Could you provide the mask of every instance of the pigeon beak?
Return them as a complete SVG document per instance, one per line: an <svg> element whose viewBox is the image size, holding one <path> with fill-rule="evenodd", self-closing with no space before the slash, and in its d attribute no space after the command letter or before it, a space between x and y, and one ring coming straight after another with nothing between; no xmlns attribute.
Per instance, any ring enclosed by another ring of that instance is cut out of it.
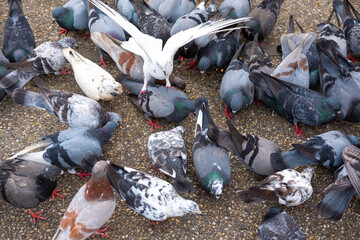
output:
<svg viewBox="0 0 360 240"><path fill-rule="evenodd" d="M200 71L201 77L203 77L205 73L205 71Z"/></svg>
<svg viewBox="0 0 360 240"><path fill-rule="evenodd" d="M61 169L60 175L63 175L64 173L63 169L62 171Z"/></svg>
<svg viewBox="0 0 360 240"><path fill-rule="evenodd" d="M53 18L53 24L57 21L55 20L57 19Z"/></svg>
<svg viewBox="0 0 360 240"><path fill-rule="evenodd" d="M119 94L116 92L111 92L110 95L114 97L115 97Z"/></svg>
<svg viewBox="0 0 360 240"><path fill-rule="evenodd" d="M76 43L75 45L75 48L78 49L79 49L79 47Z"/></svg>

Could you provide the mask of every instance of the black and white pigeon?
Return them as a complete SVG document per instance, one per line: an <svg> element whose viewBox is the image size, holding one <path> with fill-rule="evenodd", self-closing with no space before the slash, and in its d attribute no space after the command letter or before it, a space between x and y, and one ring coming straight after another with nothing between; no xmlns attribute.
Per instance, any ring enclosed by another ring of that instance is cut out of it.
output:
<svg viewBox="0 0 360 240"><path fill-rule="evenodd" d="M179 195L171 184L161 179L151 175L131 168L119 166L115 164L111 164L108 171L108 177L111 184L120 195L123 200L136 212L148 219L155 221L163 221L170 217L179 217L189 213L201 214L198 204L194 201L185 199Z"/></svg>
<svg viewBox="0 0 360 240"><path fill-rule="evenodd" d="M227 121L229 132L222 130L219 128L210 124L207 134L209 138L215 142L219 145L226 148L238 157L246 166L250 170L258 174L267 176L276 172L270 160L271 154L280 152L279 147L274 143L267 139L249 134L245 133L241 135L232 124L230 121Z"/></svg>
<svg viewBox="0 0 360 240"><path fill-rule="evenodd" d="M119 113L112 112L108 112L96 101L78 94L70 93L58 90L51 90L43 83L41 79L36 76L35 75L34 80L41 92L41 94L33 92L20 88L15 89L12 96L14 102L20 104L41 109L46 111L58 117L60 121L72 128L84 127L91 128L99 128L104 126L107 122L112 121L120 123L123 121Z"/></svg>
<svg viewBox="0 0 360 240"><path fill-rule="evenodd" d="M360 181L359 177L360 165L360 149L352 145L349 145L344 148L342 156L345 164L340 167L335 173L336 180L325 189L324 192L327 193L325 197L317 206L318 214L323 217L327 219L334 220L339 220L342 216L347 206L353 197L355 195L360 196Z"/></svg>
<svg viewBox="0 0 360 240"><path fill-rule="evenodd" d="M250 81L249 76L249 69L247 63L237 58L244 45L244 42L238 49L234 55L222 78L220 89L220 97L225 104L225 114L229 120L232 112L234 114L249 105L254 101L254 84Z"/></svg>
<svg viewBox="0 0 360 240"><path fill-rule="evenodd" d="M323 92L328 98L336 99L341 105L341 112L339 117L347 121L354 122L360 122L360 98L359 94L360 90L360 67L345 58L338 50L336 42L323 39L319 39L317 42L317 47L320 59L319 66L320 80Z"/></svg>
<svg viewBox="0 0 360 240"><path fill-rule="evenodd" d="M95 129L91 129L83 127L67 129L44 137L39 141L27 147L9 158L12 159L18 158L19 159L43 163L49 165L55 165L61 168L65 168L71 170L77 167L81 167L81 162L87 151L94 151L99 157L102 153L102 148L112 136L117 126L117 122L109 121L107 124L100 128ZM35 152L30 152L32 151L46 146L46 150Z"/></svg>
<svg viewBox="0 0 360 240"><path fill-rule="evenodd" d="M265 179L254 186L247 189L238 191L240 199L246 203L257 202L266 200L274 202L288 206L296 206L301 204L307 200L313 193L313 189L311 185L311 179L315 171L313 167L307 167L300 173L295 170L291 169L286 169L275 173L269 176Z"/></svg>
<svg viewBox="0 0 360 240"><path fill-rule="evenodd" d="M60 167L35 162L25 161L17 159L3 161L0 165L0 198L16 207L23 208L34 208L41 202L46 200L51 196L57 185L57 178L61 173Z"/></svg>
<svg viewBox="0 0 360 240"><path fill-rule="evenodd" d="M156 10L166 19L171 23L174 23L178 18L191 12L194 8L197 1L198 0L149 0L149 5Z"/></svg>
<svg viewBox="0 0 360 240"><path fill-rule="evenodd" d="M43 43L31 51L27 56L27 58L24 62L12 63L7 64L6 66L11 69L17 69L1 79L0 83L0 87L6 89L7 93L11 93L16 88L21 88L34 76L40 74L48 74L53 73L57 75L64 72L61 72L67 62L62 52L62 49L68 47L72 48L77 47L76 40L71 37L67 37L62 39L57 42L52 42L50 41Z"/></svg>
<svg viewBox="0 0 360 240"><path fill-rule="evenodd" d="M304 137L304 136L301 132L305 130L299 130L297 123L300 122L310 125L323 125L332 122L337 117L337 113L340 109L340 103L335 99L327 97L315 91L287 82L281 80L268 75L262 72L258 73L252 72L250 75L250 80L256 85L260 87L270 96L274 97L292 120L295 128L295 137L297 133Z"/></svg>
<svg viewBox="0 0 360 240"><path fill-rule="evenodd" d="M206 191L216 196L216 199L219 199L224 189L231 180L231 167L229 158L226 149L222 147L210 139L207 134L209 125L215 125L211 117L209 110L208 101L206 97L203 97L195 99L195 110L197 119L195 129L195 138L193 148L193 161L196 174L201 185Z"/></svg>
<svg viewBox="0 0 360 240"><path fill-rule="evenodd" d="M264 215L262 222L258 229L258 233L261 240L270 240L277 239L306 240L306 238L298 225L292 216L284 211L282 213L279 208L275 207L270 207L268 213Z"/></svg>
<svg viewBox="0 0 360 240"><path fill-rule="evenodd" d="M35 41L34 37L33 32L28 22L23 13L22 4L21 0L8 0L8 8L9 6L8 17L6 21L3 34L3 49L4 55L8 58L10 62L18 62L23 61L26 55L36 47Z"/></svg>
<svg viewBox="0 0 360 240"><path fill-rule="evenodd" d="M223 20L206 22L197 26L178 33L170 37L164 45L162 40L153 37L143 33L132 24L128 20L112 9L98 0L90 0L94 5L114 20L127 32L132 36L127 42L123 42L121 46L127 50L141 56L144 61L144 66L143 70L144 74L144 85L141 91L143 94L147 88L147 84L151 77L162 80L162 79L166 79L166 85L169 89L170 85L169 77L173 70L173 62L174 56L178 49L180 47L199 37L224 31L228 31L228 29L223 29L240 23L248 23L248 18L243 18ZM231 29L236 29L240 27L234 27Z"/></svg>
<svg viewBox="0 0 360 240"><path fill-rule="evenodd" d="M308 165L315 165L313 164L324 166L328 168L337 168L343 164L342 153L345 146L353 144L354 145L360 145L360 138L356 136L352 135L345 135L338 131L329 131L313 137L305 141L301 144L293 144L294 149L286 152L276 153L271 154L270 159L271 157L272 166L278 171L290 168L295 168L299 166Z"/></svg>
<svg viewBox="0 0 360 240"><path fill-rule="evenodd" d="M195 190L186 175L187 167L187 153L184 140L183 140L182 136L185 132L185 128L183 126L179 126L167 131L163 131L151 134L148 140L148 152L154 166L157 169L161 172L169 176L173 179L173 184L176 190L183 193L192 192Z"/></svg>
<svg viewBox="0 0 360 240"><path fill-rule="evenodd" d="M164 118L168 121L173 122L181 122L189 113L194 112L195 108L193 101L191 101L185 93L174 88L167 89L166 87L158 85L150 85L146 93L142 94L140 98L136 96L140 94L143 84L139 82L133 80L125 75L120 74L116 78L122 85L130 89L130 90L137 95L130 95L130 98L134 104L138 106L141 110L145 112L145 116L153 127L158 125L153 123L150 119L150 117L160 118Z"/></svg>
<svg viewBox="0 0 360 240"><path fill-rule="evenodd" d="M248 40L253 40L256 33L260 34L258 35L258 41L261 42L269 35L275 25L281 6L284 0L264 0L251 11L248 15L251 19L249 23L249 28L244 29L244 35Z"/></svg>

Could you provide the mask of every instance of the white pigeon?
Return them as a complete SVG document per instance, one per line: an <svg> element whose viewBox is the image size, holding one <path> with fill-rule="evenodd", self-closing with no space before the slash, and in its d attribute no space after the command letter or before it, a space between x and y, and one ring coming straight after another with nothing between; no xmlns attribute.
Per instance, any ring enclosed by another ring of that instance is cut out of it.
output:
<svg viewBox="0 0 360 240"><path fill-rule="evenodd" d="M170 37L164 46L162 40L143 33L135 26L117 12L99 0L89 0L93 5L106 14L116 22L127 32L132 36L127 42L123 42L122 47L129 51L141 56L144 60L143 73L144 71L144 85L140 94L146 91L147 83L151 77L162 80L166 79L166 86L170 88L170 84L169 77L173 70L173 58L179 47L181 47L186 44L199 37L224 31L246 27L247 26L235 27L230 29L226 27L241 23L246 23L251 19L247 18L243 18L213 21L209 21L192 28L177 33Z"/></svg>
<svg viewBox="0 0 360 240"><path fill-rule="evenodd" d="M112 100L114 97L123 92L121 84L115 81L115 79L105 70L99 66L95 63L84 57L77 52L70 48L63 48L62 51L64 56L70 63L73 69L74 73L75 79L78 84L87 97L97 101L100 100Z"/></svg>

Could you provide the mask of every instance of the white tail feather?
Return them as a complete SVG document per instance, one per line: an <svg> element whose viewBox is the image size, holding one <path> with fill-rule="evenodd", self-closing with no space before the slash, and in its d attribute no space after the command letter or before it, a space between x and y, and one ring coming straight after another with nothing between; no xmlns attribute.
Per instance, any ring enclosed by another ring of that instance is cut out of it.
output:
<svg viewBox="0 0 360 240"><path fill-rule="evenodd" d="M39 148L46 147L53 143L51 140L52 139L46 139L39 141L28 146L24 149L12 155L9 159L9 160L18 158L30 152Z"/></svg>

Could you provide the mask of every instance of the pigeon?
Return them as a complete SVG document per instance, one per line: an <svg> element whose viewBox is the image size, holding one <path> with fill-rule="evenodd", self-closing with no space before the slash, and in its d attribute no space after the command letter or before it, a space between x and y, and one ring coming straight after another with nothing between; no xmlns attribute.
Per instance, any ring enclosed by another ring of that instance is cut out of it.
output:
<svg viewBox="0 0 360 240"><path fill-rule="evenodd" d="M290 168L294 168L299 166L306 165L316 164L330 168L337 168L343 164L342 153L344 147L351 144L356 145L360 144L360 138L356 136L350 135L345 135L338 131L329 131L313 137L306 141L301 144L293 144L294 149L287 152L278 153L274 153L270 156L273 167L278 171Z"/></svg>
<svg viewBox="0 0 360 240"><path fill-rule="evenodd" d="M260 34L258 35L258 41L262 42L271 32L275 24L282 4L284 0L264 0L251 11L248 15L251 19L249 23L249 28L244 29L244 35L248 40L253 40L256 33Z"/></svg>
<svg viewBox="0 0 360 240"><path fill-rule="evenodd" d="M322 89L324 94L329 98L335 98L341 105L341 109L340 118L352 122L360 122L360 98L359 94L360 90L360 67L345 58L338 50L335 42L323 39L319 39L317 42L317 47L320 59L319 68Z"/></svg>
<svg viewBox="0 0 360 240"><path fill-rule="evenodd" d="M164 131L151 134L148 140L148 152L154 166L157 169L162 173L169 176L173 178L173 184L176 190L183 193L192 192L195 190L186 175L187 153L184 140L183 140L182 136L186 130L183 126L179 126L168 131Z"/></svg>
<svg viewBox="0 0 360 240"><path fill-rule="evenodd" d="M234 114L252 103L254 99L254 84L250 81L249 76L249 69L247 64L242 60L237 59L238 56L244 45L244 42L238 49L234 55L222 78L220 89L220 96L222 100L225 104L225 113L228 119L230 118L231 112Z"/></svg>
<svg viewBox="0 0 360 240"><path fill-rule="evenodd" d="M267 200L288 206L296 206L301 204L307 200L313 193L313 189L311 185L311 179L315 171L313 167L307 167L300 173L295 170L291 169L286 169L275 173L269 176L255 186L247 189L238 191L240 199L246 203L257 202Z"/></svg>
<svg viewBox="0 0 360 240"><path fill-rule="evenodd" d="M293 42L292 39L287 39L288 44L291 45L292 50L282 61L278 66L272 73L271 75L284 81L296 84L305 88L309 88L310 84L310 80L308 60L307 59L306 54L311 45L316 37L316 33L304 33L304 37L303 35L300 43Z"/></svg>
<svg viewBox="0 0 360 240"><path fill-rule="evenodd" d="M126 18L126 19L132 23L132 24L137 25L138 18L137 13L135 8L135 4L133 4L133 2L129 0L115 0L115 5L117 8L120 14Z"/></svg>
<svg viewBox="0 0 360 240"><path fill-rule="evenodd" d="M194 112L195 108L194 103L188 97L184 92L177 90L173 88L167 89L166 87L157 85L150 85L146 93L142 94L140 98L136 96L130 95L130 98L132 102L145 112L145 116L154 129L157 125L153 123L150 119L150 117L160 118L164 118L170 122L181 122L189 113ZM117 81L121 82L122 85L128 88L137 95L140 94L142 87L142 83L137 82L133 80L125 75L117 75Z"/></svg>
<svg viewBox="0 0 360 240"><path fill-rule="evenodd" d="M22 4L21 0L8 0L9 11L7 21L6 19L3 35L3 49L4 55L8 58L10 62L19 62L23 60L29 52L33 50L36 46L34 36L31 28L27 20L24 15L22 8Z"/></svg>
<svg viewBox="0 0 360 240"><path fill-rule="evenodd" d="M166 79L166 87L170 87L169 77L173 69L173 59L178 48L186 44L199 37L206 35L228 30L223 29L236 24L248 22L248 18L242 18L231 20L223 20L207 22L198 26L178 33L170 37L163 47L163 41L142 33L133 25L115 11L98 0L90 0L95 6L115 20L120 26L132 36L127 42L122 43L122 47L142 57L144 61L144 65L143 69L144 75L144 84L141 93L146 91L148 81L150 80L151 76L157 79Z"/></svg>
<svg viewBox="0 0 360 240"><path fill-rule="evenodd" d="M230 182L231 176L231 168L230 161L227 154L226 149L220 146L210 139L207 134L209 125L215 125L211 117L209 110L208 101L205 97L195 99L195 108L197 120L195 130L195 138L193 148L193 160L196 173L202 188L214 195L219 200L225 186Z"/></svg>
<svg viewBox="0 0 360 240"><path fill-rule="evenodd" d="M68 239L85 239L89 237L99 229L104 224L111 218L116 206L116 201L114 193L109 181L107 174L109 167L107 162L103 161L100 161L95 164L92 171L92 175L89 181L80 188L70 203L65 213L53 238L53 240Z"/></svg>
<svg viewBox="0 0 360 240"><path fill-rule="evenodd" d="M86 6L83 0L70 0L60 8L60 6L55 8L52 13L53 19L53 23L57 22L62 29L60 29L60 35L65 33L66 35L69 31L80 30L84 30L88 28L88 14Z"/></svg>
<svg viewBox="0 0 360 240"><path fill-rule="evenodd" d="M228 128L230 132L224 131L217 127L210 124L208 130L207 134L210 139L233 153L236 156L245 164L248 169L260 175L268 176L276 172L275 168L272 165L270 158L271 154L280 153L279 147L274 143L267 139L249 134L245 133L241 135L232 124L230 121L227 121Z"/></svg>
<svg viewBox="0 0 360 240"><path fill-rule="evenodd" d="M39 141L27 147L9 158L12 159L18 158L19 159L43 163L49 165L55 165L61 168L70 169L70 171L77 167L81 167L81 162L84 157L86 152L90 150L101 156L103 146L112 136L117 126L117 122L110 121L101 128L95 129L91 129L83 127L67 129L44 137ZM31 151L42 147L46 147L45 150L37 152L31 152Z"/></svg>
<svg viewBox="0 0 360 240"><path fill-rule="evenodd" d="M6 68L5 65L9 63L9 61L3 54L1 50L0 53L0 80L5 76L9 74L11 71ZM5 89L1 88L0 89L0 101L6 96L6 92Z"/></svg>
<svg viewBox="0 0 360 240"><path fill-rule="evenodd" d="M282 239L302 240L306 240L306 239L300 228L292 216L284 211L282 213L279 208L275 207L270 207L268 213L264 216L261 224L258 229L258 233L261 240Z"/></svg>
<svg viewBox="0 0 360 240"><path fill-rule="evenodd" d="M41 109L46 111L58 117L60 121L72 128L84 127L91 128L100 128L110 121L122 123L122 119L119 113L108 112L104 109L101 106L98 102L89 98L76 94L58 90L51 90L42 82L40 78L36 77L34 79L41 92L41 94L33 92L20 88L15 89L12 96L14 102L20 104Z"/></svg>
<svg viewBox="0 0 360 240"><path fill-rule="evenodd" d="M194 8L197 1L198 0L149 0L148 4L153 8L158 11L161 15L171 23L174 23L178 18L191 12Z"/></svg>
<svg viewBox="0 0 360 240"><path fill-rule="evenodd" d="M120 84L105 70L90 60L84 57L80 54L74 50L70 48L63 48L62 51L64 56L70 63L74 72L75 79L78 84L87 97L97 101L100 100L111 100L115 97L123 92Z"/></svg>
<svg viewBox="0 0 360 240"><path fill-rule="evenodd" d="M88 26L89 32L99 31L103 32L108 35L112 36L112 37L121 41L126 40L125 33L123 29L119 26L109 17L103 13L99 11L99 12L94 8L93 4L89 3L88 0L84 0L86 6L88 10L88 20L89 18ZM104 64L105 68L107 62L104 60L103 55L102 49L97 46L100 56L101 60L99 64L99 65Z"/></svg>
<svg viewBox="0 0 360 240"><path fill-rule="evenodd" d="M344 148L342 155L345 164L340 167L335 173L336 180L325 189L324 192L327 193L325 197L317 206L317 208L319 215L327 219L334 220L339 220L342 216L347 206L354 195L360 196L359 179L359 175L360 149L352 145L349 145Z"/></svg>
<svg viewBox="0 0 360 240"><path fill-rule="evenodd" d="M136 212L144 217L153 221L163 221L170 217L179 217L189 213L201 214L198 204L194 201L185 199L179 195L171 184L161 179L146 173L127 167L122 167L112 163L109 168L108 175L111 184L120 195L123 200Z"/></svg>
<svg viewBox="0 0 360 240"><path fill-rule="evenodd" d="M6 65L8 68L17 69L1 79L0 83L0 87L4 88L6 92L11 94L15 88L21 88L34 76L40 74L48 74L53 73L57 75L65 72L61 70L67 62L61 50L62 48L71 47L77 47L76 40L70 37L67 37L62 39L57 42L50 42L50 41L43 43L34 49L27 55L27 59L23 62L14 63L10 63Z"/></svg>
<svg viewBox="0 0 360 240"><path fill-rule="evenodd" d="M23 208L33 208L39 205L39 203L44 201L51 197L57 185L57 179L60 175L61 171L59 167L51 165L50 166L36 162L25 161L17 159L13 159L11 160L3 161L0 166L0 185L1 191L0 198L16 207Z"/></svg>
<svg viewBox="0 0 360 240"><path fill-rule="evenodd" d="M252 72L250 75L250 80L256 85L260 86L270 96L275 97L284 110L290 115L286 115L291 117L294 124L295 132L295 137L297 133L304 137L304 135L300 132L305 131L298 128L297 123L300 122L310 125L323 125L332 122L337 116L338 111L340 111L340 104L336 99L328 98L321 94L312 90L302 87L298 85L286 82L268 75L262 72L258 73Z"/></svg>
<svg viewBox="0 0 360 240"><path fill-rule="evenodd" d="M122 73L127 75L133 79L140 82L144 82L143 66L144 62L142 58L138 55L136 55L124 49L120 46L121 42L113 38L112 38L101 32L92 32L91 37L92 41L102 49L107 52L116 64L118 68ZM179 88L184 89L186 84L184 80L171 74L169 78L171 85L174 85ZM158 81L152 78L149 82L158 84L162 84L164 81Z"/></svg>
<svg viewBox="0 0 360 240"><path fill-rule="evenodd" d="M221 12L225 11L230 8L234 8L233 9L229 15L230 18L239 18L246 17L249 15L251 2L253 2L250 0L224 0L220 6L219 9L220 13Z"/></svg>

